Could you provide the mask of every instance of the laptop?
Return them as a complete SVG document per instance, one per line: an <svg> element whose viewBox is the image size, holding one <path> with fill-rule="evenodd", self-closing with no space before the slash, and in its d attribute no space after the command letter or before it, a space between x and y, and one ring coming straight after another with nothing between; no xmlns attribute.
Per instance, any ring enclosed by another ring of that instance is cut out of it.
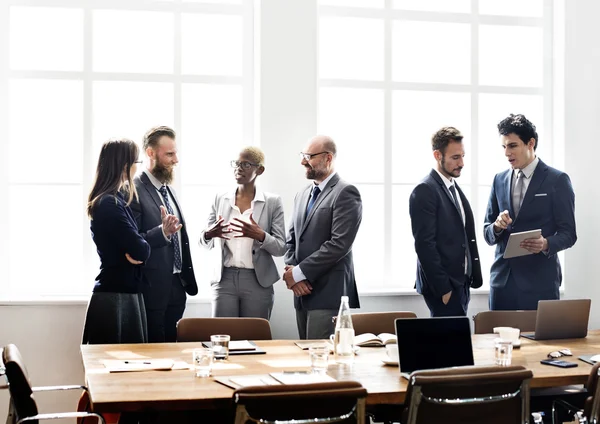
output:
<svg viewBox="0 0 600 424"><path fill-rule="evenodd" d="M408 379L412 371L474 365L473 353L469 317L440 317L438 318L400 318L395 320L395 327L397 338L401 376Z"/></svg>
<svg viewBox="0 0 600 424"><path fill-rule="evenodd" d="M591 305L591 299L578 299L574 300L540 300L538 304L535 331L534 333L521 333L522 337L534 340L562 339L583 338L587 337L589 317Z"/></svg>

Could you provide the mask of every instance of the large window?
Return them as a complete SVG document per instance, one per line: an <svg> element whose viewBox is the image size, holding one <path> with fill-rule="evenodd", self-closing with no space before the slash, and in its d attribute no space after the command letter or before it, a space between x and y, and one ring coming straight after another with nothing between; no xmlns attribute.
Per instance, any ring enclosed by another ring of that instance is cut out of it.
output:
<svg viewBox="0 0 600 424"><path fill-rule="evenodd" d="M538 155L553 165L554 150L552 109L553 95L553 4L551 0L508 1L486 0L319 0L318 51L319 90L318 117L319 132L333 136L340 148L338 168L341 175L358 186L363 196L363 223L354 247L357 278L361 292L394 292L400 290L414 290L416 259L408 209L409 195L414 187L434 166L430 144L431 135L442 126L456 126L465 136L466 159L463 173L458 182L467 195L474 210L484 279L488 280L493 251L483 240L482 232L485 211L494 174L507 168L495 125L510 113L523 113L536 124L540 138Z"/></svg>
<svg viewBox="0 0 600 424"><path fill-rule="evenodd" d="M0 215L8 228L0 239L0 299L82 295L90 294L99 263L91 238L85 211L86 196L90 189L101 143L112 137L127 137L141 143L144 132L154 125L168 125L178 130L180 165L175 185L187 220L195 262L202 262L206 255L196 247L198 234L204 225L214 196L232 177L227 162L234 157L242 144L251 144L253 132L253 9L251 1L137 0L99 1L52 0L7 0L0 5L0 110L0 123L8 127L0 142L5 154L1 187L7 199L7 209ZM208 280L209 266L196 266L197 279L203 282ZM208 284L199 284L205 291Z"/></svg>

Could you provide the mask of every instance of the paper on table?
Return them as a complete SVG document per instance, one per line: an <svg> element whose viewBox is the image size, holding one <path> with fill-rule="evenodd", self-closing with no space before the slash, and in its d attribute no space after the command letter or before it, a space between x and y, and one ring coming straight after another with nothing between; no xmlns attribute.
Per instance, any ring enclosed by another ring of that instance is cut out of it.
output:
<svg viewBox="0 0 600 424"><path fill-rule="evenodd" d="M175 361L171 359L159 359L137 360L118 360L109 359L101 361L105 367L110 372L129 372L150 371L180 369L189 369L190 365L183 361Z"/></svg>
<svg viewBox="0 0 600 424"><path fill-rule="evenodd" d="M316 383L331 382L335 382L336 380L330 376L326 374L315 374L308 372L301 371L297 372L282 372L270 373L270 376L274 378L280 382L284 384L307 384Z"/></svg>
<svg viewBox="0 0 600 424"><path fill-rule="evenodd" d="M533 253L524 248L520 247L520 243L526 239L535 238L539 238L541 235L541 229L532 230L521 232L511 233L503 256L505 259L522 256L533 254Z"/></svg>
<svg viewBox="0 0 600 424"><path fill-rule="evenodd" d="M247 340L241 340L237 341L230 341L229 344L229 350L254 350L256 349L256 345Z"/></svg>

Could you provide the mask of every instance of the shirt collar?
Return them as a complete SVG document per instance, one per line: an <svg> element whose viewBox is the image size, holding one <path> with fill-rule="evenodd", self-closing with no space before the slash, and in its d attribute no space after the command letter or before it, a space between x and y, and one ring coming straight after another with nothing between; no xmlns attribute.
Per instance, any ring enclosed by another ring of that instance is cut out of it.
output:
<svg viewBox="0 0 600 424"><path fill-rule="evenodd" d="M143 171L148 177L153 186L158 190L160 190L160 189L164 184L161 183L149 170L145 169Z"/></svg>
<svg viewBox="0 0 600 424"><path fill-rule="evenodd" d="M256 188L255 194L254 198L251 203L251 208L253 208L256 201L257 202L265 202L265 199L264 192L257 187ZM237 189L236 189L231 192L229 192L225 193L224 198L230 200L230 204L232 207L235 206L235 202Z"/></svg>
<svg viewBox="0 0 600 424"><path fill-rule="evenodd" d="M317 183L313 182L313 187L312 187L314 190L314 186L318 186L320 190L320 192L323 192L325 189L328 183L336 173L336 171L334 171L324 180L319 184L315 184Z"/></svg>
<svg viewBox="0 0 600 424"><path fill-rule="evenodd" d="M515 169L514 171L516 177L520 171L522 171L525 177L525 178L529 179L531 177L535 170L539 162L539 158L536 156L532 162L528 165L525 167L521 169Z"/></svg>
<svg viewBox="0 0 600 424"><path fill-rule="evenodd" d="M438 169L434 168L434 169L438 174L441 178L445 185L447 189L455 185L454 179L451 180L441 173Z"/></svg>

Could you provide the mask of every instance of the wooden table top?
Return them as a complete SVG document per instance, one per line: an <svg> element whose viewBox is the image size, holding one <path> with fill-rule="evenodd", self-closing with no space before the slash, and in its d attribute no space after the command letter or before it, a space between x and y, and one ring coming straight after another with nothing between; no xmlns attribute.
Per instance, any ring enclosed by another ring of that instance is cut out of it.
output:
<svg viewBox="0 0 600 424"><path fill-rule="evenodd" d="M200 343L167 343L161 344L82 345L81 349L87 384L95 411L102 412L134 411L143 409L160 410L181 410L228 407L233 390L209 378L196 378L192 370L153 371L143 372L108 373L101 361L108 359L151 359L168 358L185 361L191 364L192 348L201 347ZM525 366L533 371L532 387L551 387L585 383L592 366L579 360L578 356L600 353L600 330L594 330L584 339L536 341L521 338L521 348L513 350L513 364ZM329 363L328 374L338 380L358 380L368 391L367 404L398 404L403 402L406 393L407 381L400 377L398 367L386 366L381 360L386 358L385 348L361 348L351 368ZM213 376L264 374L286 370L310 370L308 351L301 351L292 340L256 341L256 344L268 353L260 355L244 355L230 356L228 361L217 362L213 368ZM494 335L473 335L475 365L492 365L494 361ZM565 369L540 364L540 360L546 359L547 353L569 347L574 356L563 359L578 363L578 367Z"/></svg>

